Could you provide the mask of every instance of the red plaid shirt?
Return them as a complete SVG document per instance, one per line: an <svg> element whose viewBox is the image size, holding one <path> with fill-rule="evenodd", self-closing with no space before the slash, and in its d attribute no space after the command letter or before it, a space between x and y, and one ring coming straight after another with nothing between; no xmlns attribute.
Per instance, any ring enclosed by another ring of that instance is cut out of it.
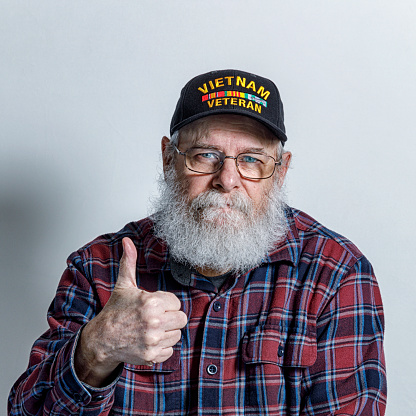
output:
<svg viewBox="0 0 416 416"><path fill-rule="evenodd" d="M71 255L48 313L50 329L37 340L32 349L28 369L13 386L9 400L9 415L244 415L384 415L386 400L386 380L383 350L383 334L384 322L381 298L371 265L351 242L327 229L302 212L288 208L289 234L264 260L262 265L242 275L231 276L220 290L201 276L191 273L186 283L172 276L167 246L152 234L152 222L149 218L129 224L119 232L102 236ZM107 388L95 389L85 385L78 380L73 367L74 349L82 326L97 315L108 300L116 282L122 250L121 239L127 236L133 240L138 250L137 273L138 287L148 291L163 290L172 292L179 298L189 321L170 359L152 368L125 364L116 380Z"/></svg>

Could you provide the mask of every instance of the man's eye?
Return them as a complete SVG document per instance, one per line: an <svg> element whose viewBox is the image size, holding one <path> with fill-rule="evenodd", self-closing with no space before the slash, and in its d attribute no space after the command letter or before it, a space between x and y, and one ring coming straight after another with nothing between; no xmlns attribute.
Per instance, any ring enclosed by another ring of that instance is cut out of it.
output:
<svg viewBox="0 0 416 416"><path fill-rule="evenodd" d="M207 159L218 160L219 158L217 154L215 153L209 152L205 152L203 153L199 153L195 155L196 158L201 159Z"/></svg>
<svg viewBox="0 0 416 416"><path fill-rule="evenodd" d="M259 163L263 162L259 159L251 155L242 155L239 159L241 163L247 163L249 164Z"/></svg>

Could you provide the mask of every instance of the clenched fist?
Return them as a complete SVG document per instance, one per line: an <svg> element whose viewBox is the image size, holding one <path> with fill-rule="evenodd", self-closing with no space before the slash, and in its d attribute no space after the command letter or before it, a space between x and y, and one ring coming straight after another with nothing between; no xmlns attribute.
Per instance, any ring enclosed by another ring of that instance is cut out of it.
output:
<svg viewBox="0 0 416 416"><path fill-rule="evenodd" d="M173 347L181 338L181 329L187 324L187 318L184 312L180 311L181 304L179 300L174 294L167 292L147 292L138 288L136 284L136 269L137 251L132 241L128 238L123 238L123 255L121 259L117 283L109 300L101 312L84 327L75 354L75 369L79 378L88 384L97 387L107 384L112 378L112 374L120 363L126 363L138 365L150 365L167 360L173 353Z"/></svg>

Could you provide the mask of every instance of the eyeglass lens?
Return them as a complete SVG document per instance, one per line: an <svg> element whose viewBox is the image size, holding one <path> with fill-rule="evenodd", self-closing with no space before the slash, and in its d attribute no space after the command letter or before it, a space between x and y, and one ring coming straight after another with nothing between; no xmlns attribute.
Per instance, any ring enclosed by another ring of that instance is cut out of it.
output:
<svg viewBox="0 0 416 416"><path fill-rule="evenodd" d="M273 174L275 166L275 160L270 156L257 153L242 153L237 156L236 160L237 168L242 176L249 178L256 179L267 178ZM188 149L186 153L186 164L188 168L196 172L203 173L213 173L219 170L222 166L226 157L222 152L208 149L198 148Z"/></svg>

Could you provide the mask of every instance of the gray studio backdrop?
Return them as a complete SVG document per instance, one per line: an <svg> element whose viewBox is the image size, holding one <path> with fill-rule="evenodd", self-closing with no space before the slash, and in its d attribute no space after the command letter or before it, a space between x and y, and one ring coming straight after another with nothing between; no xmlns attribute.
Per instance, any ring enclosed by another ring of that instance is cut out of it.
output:
<svg viewBox="0 0 416 416"><path fill-rule="evenodd" d="M416 13L414 0L402 1L285 1L281 0L247 1L29 1L1 0L0 5L0 253L1 292L0 415L5 413L7 395L14 380L25 370L32 342L47 328L45 316L69 254L98 235L120 229L126 223L150 213L149 198L157 193L156 179L160 171L160 138L166 133L180 89L191 76L214 69L237 68L271 77L279 85L285 106L289 150L295 155L288 179L289 202L354 241L373 263L381 288L386 314L386 350L389 386L388 415L415 415L415 302L416 286L413 268L415 252L415 170Z"/></svg>

